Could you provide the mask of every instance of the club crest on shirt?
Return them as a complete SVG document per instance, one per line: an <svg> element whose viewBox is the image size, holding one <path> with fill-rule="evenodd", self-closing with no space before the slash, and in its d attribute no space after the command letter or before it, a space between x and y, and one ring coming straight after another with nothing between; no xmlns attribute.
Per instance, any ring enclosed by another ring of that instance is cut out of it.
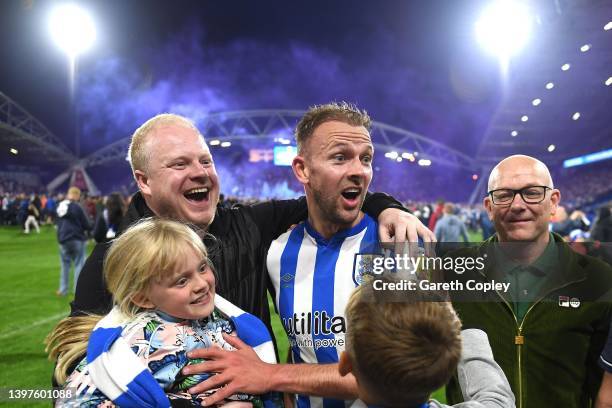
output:
<svg viewBox="0 0 612 408"><path fill-rule="evenodd" d="M357 253L355 255L353 267L353 281L357 286L362 284L365 276L375 276L376 274L374 268L375 259L384 256L380 254L366 253Z"/></svg>

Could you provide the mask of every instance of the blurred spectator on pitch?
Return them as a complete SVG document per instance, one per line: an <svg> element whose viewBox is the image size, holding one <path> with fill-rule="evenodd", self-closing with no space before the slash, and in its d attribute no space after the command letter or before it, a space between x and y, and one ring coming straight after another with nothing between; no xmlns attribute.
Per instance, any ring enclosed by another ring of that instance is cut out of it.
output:
<svg viewBox="0 0 612 408"><path fill-rule="evenodd" d="M37 233L40 233L40 229L39 227L38 220L40 213L37 207L33 201L28 204L27 211L27 217L25 222L24 229L25 234L29 234L31 226L32 226L36 229Z"/></svg>
<svg viewBox="0 0 612 408"><path fill-rule="evenodd" d="M93 232L93 236L96 242L105 242L114 238L124 214L125 214L126 210L125 200L121 193L117 192L112 192L104 201L104 205L97 218Z"/></svg>
<svg viewBox="0 0 612 408"><path fill-rule="evenodd" d="M612 223L611 210L609 206L603 206L598 210L598 214L592 226L590 236L593 241L598 241L606 243L612 242Z"/></svg>
<svg viewBox="0 0 612 408"><path fill-rule="evenodd" d="M79 203L81 192L77 187L70 187L68 191L67 198L58 205L57 213L58 217L57 222L57 236L60 247L61 267L59 290L55 293L59 296L65 296L68 292L70 269L71 264L74 263L74 280L73 287L76 288L77 280L84 263L86 256L86 245L87 239L86 232L92 229L90 222L83 209Z"/></svg>
<svg viewBox="0 0 612 408"><path fill-rule="evenodd" d="M429 220L429 222L428 226L431 231L435 231L435 226L438 220L442 215L443 214L444 202L443 200L438 200L436 206L436 207Z"/></svg>
<svg viewBox="0 0 612 408"><path fill-rule="evenodd" d="M551 226L551 230L568 239L574 230L588 230L590 223L583 212L578 210L573 211L569 217L565 207L559 206L552 222Z"/></svg>
<svg viewBox="0 0 612 408"><path fill-rule="evenodd" d="M480 212L479 217L479 223L482 231L483 241L485 241L491 237L495 234L495 230L492 222L485 208L483 207Z"/></svg>
<svg viewBox="0 0 612 408"><path fill-rule="evenodd" d="M47 224L52 224L55 222L57 207L57 203L54 197L50 195L47 199L44 208L43 212L44 216L44 222Z"/></svg>
<svg viewBox="0 0 612 408"><path fill-rule="evenodd" d="M450 202L443 205L443 215L436 223L434 232L438 241L437 252L442 255L448 251L461 247L461 242L469 242L469 239L465 223L456 215L454 214L455 208Z"/></svg>

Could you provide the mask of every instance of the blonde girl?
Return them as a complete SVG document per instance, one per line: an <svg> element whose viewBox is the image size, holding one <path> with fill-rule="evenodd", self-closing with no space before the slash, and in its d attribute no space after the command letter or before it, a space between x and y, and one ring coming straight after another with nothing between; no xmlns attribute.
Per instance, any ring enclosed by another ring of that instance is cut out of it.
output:
<svg viewBox="0 0 612 408"><path fill-rule="evenodd" d="M223 338L223 334L237 333L246 343L251 333L267 333L267 341L252 345L264 360L275 361L273 346L263 323L242 311L215 293L215 276L201 238L188 226L174 221L151 218L142 221L128 229L113 242L104 262L104 278L114 302L114 307L108 315L69 317L62 320L47 338L47 351L51 359L57 359L55 379L73 394L69 399L57 401L57 405L97 406L101 404L127 406L169 406L172 400L187 400L198 406L207 395L190 395L186 390L209 377L207 373L182 377L181 369L190 363L185 354L196 348L205 348L214 344L228 350L234 349ZM239 394L231 397L227 402L233 404L251 404L253 396ZM77 366L70 374L68 369L80 360Z"/></svg>

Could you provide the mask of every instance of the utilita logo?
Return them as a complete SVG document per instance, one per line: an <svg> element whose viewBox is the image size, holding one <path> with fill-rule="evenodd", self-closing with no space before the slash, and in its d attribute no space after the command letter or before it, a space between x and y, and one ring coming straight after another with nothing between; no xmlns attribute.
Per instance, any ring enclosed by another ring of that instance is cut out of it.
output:
<svg viewBox="0 0 612 408"><path fill-rule="evenodd" d="M282 319L283 324L289 336L295 335L310 334L315 335L322 334L326 335L331 334L338 334L346 332L346 325L345 318L341 316L329 316L326 311L314 311L316 312L300 313L301 314L294 313L292 317Z"/></svg>

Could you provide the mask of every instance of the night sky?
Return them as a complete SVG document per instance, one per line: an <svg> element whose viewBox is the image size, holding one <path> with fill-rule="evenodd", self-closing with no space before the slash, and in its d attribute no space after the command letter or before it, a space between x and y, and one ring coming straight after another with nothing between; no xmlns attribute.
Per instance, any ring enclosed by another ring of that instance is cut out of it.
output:
<svg viewBox="0 0 612 408"><path fill-rule="evenodd" d="M252 1L114 1L80 1L91 13L97 25L98 38L95 46L79 59L77 90L75 100L81 137L81 156L91 153L115 140L129 136L138 125L157 112L170 111L187 115L197 121L210 112L263 108L306 109L309 105L336 100L347 100L367 109L375 120L413 131L473 154L500 99L498 69L494 60L479 50L473 35L473 24L485 1L361 1L256 2ZM67 59L52 43L47 31L47 16L54 1L12 0L0 4L0 90L23 106L73 149L75 118L71 105Z"/></svg>

